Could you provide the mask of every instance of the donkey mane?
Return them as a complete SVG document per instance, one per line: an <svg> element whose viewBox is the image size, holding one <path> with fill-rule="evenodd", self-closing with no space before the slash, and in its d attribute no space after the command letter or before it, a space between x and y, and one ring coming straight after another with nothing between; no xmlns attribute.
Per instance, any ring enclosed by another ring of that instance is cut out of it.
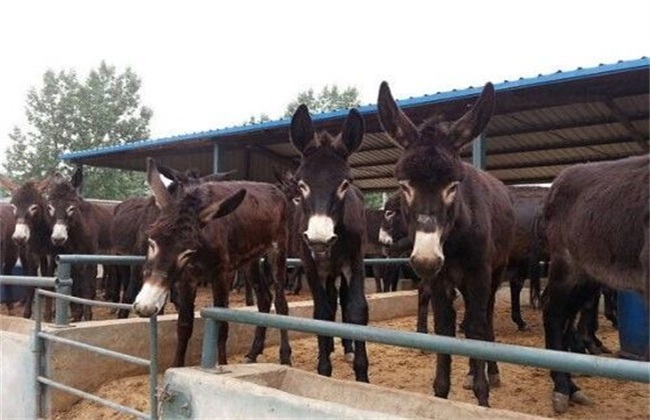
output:
<svg viewBox="0 0 650 420"><path fill-rule="evenodd" d="M197 221L203 201L198 193L199 189L193 189L182 196L178 202L174 201L160 213L158 220L149 227L148 235L169 239L170 242L175 242L185 245L198 246L200 239L200 225Z"/></svg>

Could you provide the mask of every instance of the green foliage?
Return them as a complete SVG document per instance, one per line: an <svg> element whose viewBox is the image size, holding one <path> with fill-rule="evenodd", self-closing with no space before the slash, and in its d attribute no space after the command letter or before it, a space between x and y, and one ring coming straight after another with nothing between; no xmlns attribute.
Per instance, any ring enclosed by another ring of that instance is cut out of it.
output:
<svg viewBox="0 0 650 420"><path fill-rule="evenodd" d="M384 206L386 199L386 193L380 192L364 192L364 207L371 209L380 209Z"/></svg>
<svg viewBox="0 0 650 420"><path fill-rule="evenodd" d="M73 168L58 159L60 154L80 150L121 144L149 137L148 125L152 115L151 109L141 105L139 91L142 80L129 68L119 74L115 67L102 62L98 68L92 70L82 83L73 70L56 72L49 70L43 75L43 86L38 90L33 88L28 92L25 111L30 128L25 132L16 126L9 136L12 142L4 166L11 177L19 181L30 179L41 179L57 171L69 174ZM144 174L92 167L84 169L84 195L88 197L110 199L121 199L129 196L145 194Z"/></svg>
<svg viewBox="0 0 650 420"><path fill-rule="evenodd" d="M330 87L326 85L319 94L315 94L313 89L309 89L298 94L295 101L288 103L284 117L291 117L300 104L305 104L309 109L311 113L327 112L339 109L345 109L357 107L360 103L358 90L354 87L349 87L342 91L334 84Z"/></svg>

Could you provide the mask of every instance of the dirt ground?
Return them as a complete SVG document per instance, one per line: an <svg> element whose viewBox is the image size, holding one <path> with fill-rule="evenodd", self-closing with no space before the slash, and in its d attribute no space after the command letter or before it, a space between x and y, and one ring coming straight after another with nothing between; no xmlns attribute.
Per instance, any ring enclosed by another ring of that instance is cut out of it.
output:
<svg viewBox="0 0 650 420"><path fill-rule="evenodd" d="M575 380L595 402L595 406L581 406L573 405L563 418L572 419L596 418L601 419L650 419L650 386L643 384L580 376ZM396 347L367 343L370 365L370 381L374 384L427 394L431 394L435 355ZM552 386L547 370L500 363L502 386L491 391L490 400L492 407L545 416L553 416L550 400ZM510 319L509 305L505 302L498 302L495 321L497 341L502 342L543 348L543 339L541 313L533 310L524 304L523 313L531 328L526 332L518 332ZM148 378L144 375L107 383L97 390L96 394L142 411L148 411ZM58 415L56 419L112 419L129 417L88 402L81 402L67 412ZM294 367L315 372L317 348L315 337L292 341ZM462 382L467 371L467 357L453 357L452 387L449 399L476 403L472 391L462 389ZM341 347L338 342L333 358L333 377L353 380L353 373L350 365L344 361ZM599 334L604 343L613 350L618 350L618 333L603 317ZM375 326L386 328L413 331L416 323L414 316L382 322L370 322ZM259 361L274 363L278 348L268 348L265 353L269 358L260 355ZM240 294L234 293L231 300L231 306L241 305L243 298ZM302 296L288 298L294 300L308 299L308 291L303 291ZM210 302L209 293L202 293L199 301ZM244 355L233 355L231 359L234 363L242 359ZM462 305L460 305L458 319L462 319Z"/></svg>

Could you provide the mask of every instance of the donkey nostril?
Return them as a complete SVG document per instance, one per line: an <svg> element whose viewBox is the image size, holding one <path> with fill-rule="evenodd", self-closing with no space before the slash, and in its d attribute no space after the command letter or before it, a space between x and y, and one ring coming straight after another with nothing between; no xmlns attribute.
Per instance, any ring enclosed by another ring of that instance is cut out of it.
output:
<svg viewBox="0 0 650 420"><path fill-rule="evenodd" d="M311 242L309 241L309 237L306 232L303 232L303 238L306 243L307 243Z"/></svg>
<svg viewBox="0 0 650 420"><path fill-rule="evenodd" d="M326 242L328 246L332 246L336 241L338 237L336 236L338 235L334 235Z"/></svg>

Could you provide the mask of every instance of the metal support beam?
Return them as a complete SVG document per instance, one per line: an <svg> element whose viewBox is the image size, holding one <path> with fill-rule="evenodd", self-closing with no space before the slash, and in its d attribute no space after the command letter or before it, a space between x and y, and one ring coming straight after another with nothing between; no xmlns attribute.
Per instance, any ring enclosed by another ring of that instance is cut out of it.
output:
<svg viewBox="0 0 650 420"><path fill-rule="evenodd" d="M477 168L482 170L486 168L486 152L485 135L481 134L473 141L472 150L472 164Z"/></svg>
<svg viewBox="0 0 650 420"><path fill-rule="evenodd" d="M216 175L219 171L219 155L220 157L219 149L219 145L215 142L213 145L213 156L212 173Z"/></svg>

